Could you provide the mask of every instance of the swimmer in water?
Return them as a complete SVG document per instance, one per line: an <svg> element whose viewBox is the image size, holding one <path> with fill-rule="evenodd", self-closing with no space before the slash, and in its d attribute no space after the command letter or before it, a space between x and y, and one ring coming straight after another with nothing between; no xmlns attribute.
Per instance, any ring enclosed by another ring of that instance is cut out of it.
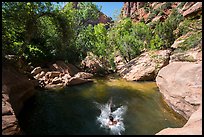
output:
<svg viewBox="0 0 204 137"><path fill-rule="evenodd" d="M107 124L112 125L116 125L118 121L118 120L115 121L113 117L113 116L110 115L109 118L109 123Z"/></svg>
<svg viewBox="0 0 204 137"><path fill-rule="evenodd" d="M114 120L113 116L111 115L113 114L110 114L109 119L108 125L115 125L120 121L118 120ZM112 97L110 100L109 107L111 113L112 111Z"/></svg>

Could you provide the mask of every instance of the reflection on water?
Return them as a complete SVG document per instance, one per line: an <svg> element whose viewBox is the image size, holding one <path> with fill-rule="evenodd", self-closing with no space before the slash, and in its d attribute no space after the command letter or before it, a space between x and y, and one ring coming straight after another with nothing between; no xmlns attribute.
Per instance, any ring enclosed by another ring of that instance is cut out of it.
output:
<svg viewBox="0 0 204 137"><path fill-rule="evenodd" d="M56 90L38 91L35 97L32 98L25 107L18 118L21 127L26 134L61 135L76 134L94 135L99 134L104 135L112 133L101 127L98 120L101 114L101 109L99 109L95 102L101 105L105 105L112 98L113 105L111 109L116 110L122 106L127 106L126 112L122 117L125 130L121 130L121 135L131 135L154 134L163 129L169 127L181 127L187 122L184 118L174 113L167 105L163 103L162 99L155 82L129 82L119 79L108 80L104 79L99 79L92 83L86 83L86 84L69 87L62 90Z"/></svg>

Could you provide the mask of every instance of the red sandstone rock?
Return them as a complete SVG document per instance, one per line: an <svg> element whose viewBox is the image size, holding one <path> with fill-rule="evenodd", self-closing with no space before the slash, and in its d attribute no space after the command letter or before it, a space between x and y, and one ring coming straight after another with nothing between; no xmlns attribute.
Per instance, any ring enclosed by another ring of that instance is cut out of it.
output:
<svg viewBox="0 0 204 137"><path fill-rule="evenodd" d="M73 65L68 63L66 64L65 62L61 61L57 61L48 67L51 69L49 70L53 71L57 71L62 73L66 73L70 75L70 76L74 76L75 74L79 72L79 69L77 68Z"/></svg>
<svg viewBox="0 0 204 137"><path fill-rule="evenodd" d="M68 86L71 85L76 85L89 82L90 82L94 81L90 79L85 79L76 77L72 77L71 79L70 77L68 84L67 82Z"/></svg>
<svg viewBox="0 0 204 137"><path fill-rule="evenodd" d="M181 128L167 128L162 130L155 135L201 135L202 133L202 63L198 63L180 62L173 62L175 63L171 63L165 67L160 70L156 78L156 82L158 86L161 93L162 93L165 100L174 110L184 116L189 121Z"/></svg>
<svg viewBox="0 0 204 137"><path fill-rule="evenodd" d="M93 74L84 72L78 72L77 75L76 73L74 77L83 78L84 79L88 79L93 77Z"/></svg>
<svg viewBox="0 0 204 137"><path fill-rule="evenodd" d="M34 76L41 72L42 70L42 68L40 67L36 67L36 69L35 67L31 73L33 76Z"/></svg>
<svg viewBox="0 0 204 137"><path fill-rule="evenodd" d="M186 2L182 9L181 8L182 12L183 12L188 9L193 5L196 3L194 2Z"/></svg>
<svg viewBox="0 0 204 137"><path fill-rule="evenodd" d="M198 2L196 3L188 9L187 10L183 12L183 16L186 17L196 13L200 11L202 11L202 2Z"/></svg>
<svg viewBox="0 0 204 137"><path fill-rule="evenodd" d="M170 56L170 50L161 50L154 52L155 51L146 52L142 54L138 57L132 60L123 66L119 71L120 75L127 80L131 81L148 80L154 80L159 70L164 66L168 64L169 54Z"/></svg>
<svg viewBox="0 0 204 137"><path fill-rule="evenodd" d="M167 3L168 2L162 2L164 3L158 2L152 2L154 3L149 2L124 2L124 5L121 11L121 13L122 17L126 17L129 16L134 22L138 22L141 21L142 18L144 18L146 22L148 16L147 15L147 14L151 14L151 12L149 13L147 13L143 12L144 6L153 8L152 12L154 12L156 10L163 6L163 5ZM194 3L196 2L186 2L183 8L178 9L181 14L186 17L191 15L194 14L201 14L202 12L202 3L200 2ZM164 21L171 13L173 9L177 8L177 6L181 3L179 2L174 2L170 4L171 8L169 9L163 9L163 11L160 11L166 14L161 16L162 20L160 21ZM137 5L140 4L142 3L142 5Z"/></svg>
<svg viewBox="0 0 204 137"><path fill-rule="evenodd" d="M202 65L200 62L199 64L187 62L173 62L168 65L160 70L156 78L156 82L167 103L177 112L183 116L187 119L191 116L191 114L197 110L199 104L200 106L202 99Z"/></svg>
<svg viewBox="0 0 204 137"><path fill-rule="evenodd" d="M35 94L33 81L31 81L9 64L4 64L2 70L3 70L2 73L2 135L12 135L21 134L21 131L18 124L18 120L16 119L16 115L18 115L22 108L24 104L29 98Z"/></svg>

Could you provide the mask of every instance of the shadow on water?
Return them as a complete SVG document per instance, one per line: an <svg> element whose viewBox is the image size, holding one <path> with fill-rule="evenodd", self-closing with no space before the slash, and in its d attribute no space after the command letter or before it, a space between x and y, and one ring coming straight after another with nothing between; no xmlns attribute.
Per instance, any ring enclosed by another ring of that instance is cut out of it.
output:
<svg viewBox="0 0 204 137"><path fill-rule="evenodd" d="M127 111L124 116L124 121L125 131L121 134L133 135L154 134L166 127L182 127L187 121L183 118L178 116L171 112L171 111L163 102L156 86L155 82L145 82L141 83L135 82L127 82L123 80L114 80L98 79L93 83L89 83L75 86L67 87L61 90L53 91L48 90L42 91L37 91L37 93L25 106L18 118L21 127L25 133L30 135L34 134L51 135L68 135L73 134L78 135L82 134L86 135L106 135L111 133L107 130L101 128L99 123L97 122L97 118L101 113L94 102L98 102L100 104L106 104L110 98L112 98L114 110L123 105L127 106Z"/></svg>

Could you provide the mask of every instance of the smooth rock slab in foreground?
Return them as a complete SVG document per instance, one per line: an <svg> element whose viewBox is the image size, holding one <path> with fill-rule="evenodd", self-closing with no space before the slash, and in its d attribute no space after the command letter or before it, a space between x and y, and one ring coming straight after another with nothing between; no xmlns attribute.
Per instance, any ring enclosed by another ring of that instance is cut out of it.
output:
<svg viewBox="0 0 204 137"><path fill-rule="evenodd" d="M202 63L196 64L197 63L183 62L173 62L168 65L160 70L156 78L156 82L158 87L160 91L163 95L165 100L169 105L171 107L177 112L183 116L188 120L191 115L191 114L197 110L202 101Z"/></svg>
<svg viewBox="0 0 204 137"><path fill-rule="evenodd" d="M198 63L180 62L173 62L168 65L160 70L156 78L156 82L158 86L161 93L162 93L165 100L169 105L171 107L177 112L185 117L189 121L181 128L168 128L164 129L156 134L157 135L201 135L202 133L202 78L202 63Z"/></svg>

